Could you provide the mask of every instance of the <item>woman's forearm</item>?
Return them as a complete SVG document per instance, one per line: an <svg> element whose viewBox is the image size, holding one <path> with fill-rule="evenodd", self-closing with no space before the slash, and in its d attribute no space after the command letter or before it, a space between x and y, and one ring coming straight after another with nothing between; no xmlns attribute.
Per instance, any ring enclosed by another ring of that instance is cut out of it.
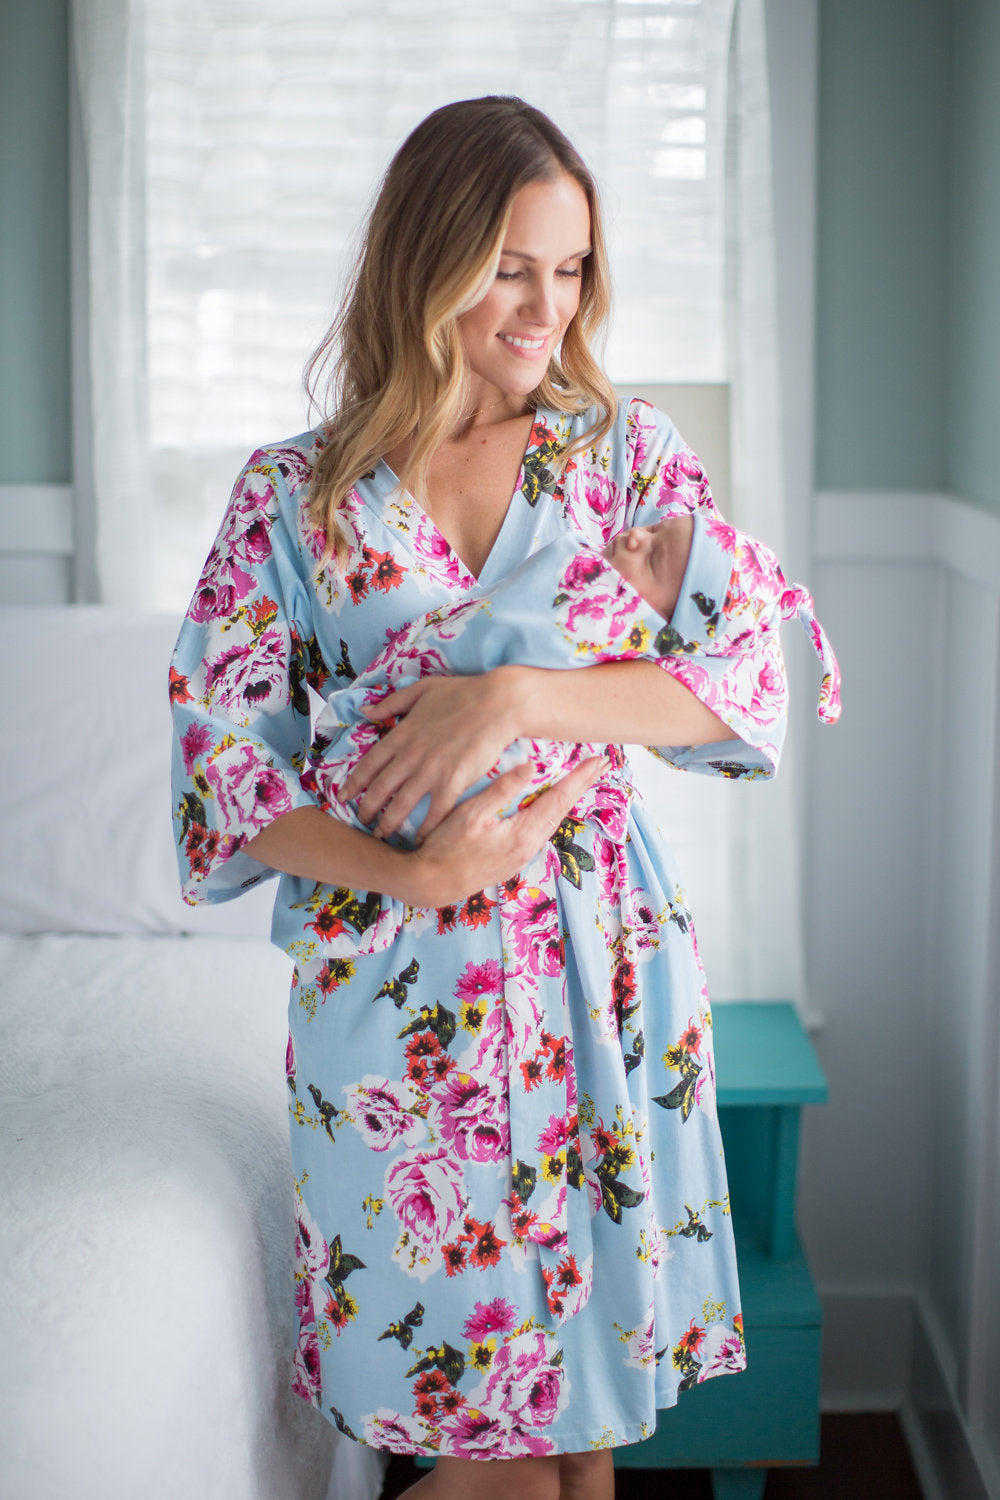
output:
<svg viewBox="0 0 1000 1500"><path fill-rule="evenodd" d="M246 844L245 853L272 869L331 885L378 891L414 904L420 904L412 858L408 851L396 848L313 807L303 807L283 814Z"/></svg>
<svg viewBox="0 0 1000 1500"><path fill-rule="evenodd" d="M595 743L610 742L656 745L698 745L734 738L734 732L681 683L650 661L630 660L568 670L553 670L512 665L498 668L494 674L503 690L506 721L516 737L561 739Z"/></svg>
<svg viewBox="0 0 1000 1500"><path fill-rule="evenodd" d="M375 891L414 906L433 907L449 904L511 878L539 852L580 797L608 767L605 759L595 756L582 763L509 817L498 814L526 788L530 768L519 764L494 779L486 789L471 797L432 830L417 850L398 849L316 807L298 808L279 817L244 847L251 857L275 869L328 885Z"/></svg>

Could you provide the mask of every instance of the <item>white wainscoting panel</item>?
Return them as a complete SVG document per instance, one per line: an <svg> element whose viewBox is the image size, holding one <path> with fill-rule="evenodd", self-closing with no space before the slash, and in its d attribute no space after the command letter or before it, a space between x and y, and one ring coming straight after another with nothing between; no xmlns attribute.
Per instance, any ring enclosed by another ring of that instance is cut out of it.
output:
<svg viewBox="0 0 1000 1500"><path fill-rule="evenodd" d="M72 600L74 541L73 492L70 485L28 484L0 484L0 604L66 604Z"/></svg>
<svg viewBox="0 0 1000 1500"><path fill-rule="evenodd" d="M828 1405L875 1399L871 1372L883 1372L886 1405L901 1405L928 1495L1000 1498L1000 1379L996 1351L1000 1328L1000 961L1000 517L945 494L825 493L816 496L814 585L819 611L840 654L844 675L844 716L835 734L814 736L810 758L806 931L811 995L828 1023L818 1042L831 1082L831 1104L808 1114L803 1169L803 1226L828 1314ZM894 1362L858 1338L866 1298L875 1339L892 1327L892 1307L906 1289L913 1300L913 1359ZM866 1286L860 1303L850 1287Z"/></svg>

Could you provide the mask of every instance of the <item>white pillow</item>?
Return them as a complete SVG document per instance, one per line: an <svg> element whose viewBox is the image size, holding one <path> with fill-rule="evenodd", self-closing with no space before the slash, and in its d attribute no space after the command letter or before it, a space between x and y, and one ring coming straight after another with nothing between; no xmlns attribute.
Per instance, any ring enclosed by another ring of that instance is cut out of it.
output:
<svg viewBox="0 0 1000 1500"><path fill-rule="evenodd" d="M72 606L48 608L12 607L0 609L3 650L0 668L2 773L0 777L0 932L177 933L181 932L268 936L275 885L269 881L225 906L190 908L180 900L171 818L168 665L180 620L101 607Z"/></svg>

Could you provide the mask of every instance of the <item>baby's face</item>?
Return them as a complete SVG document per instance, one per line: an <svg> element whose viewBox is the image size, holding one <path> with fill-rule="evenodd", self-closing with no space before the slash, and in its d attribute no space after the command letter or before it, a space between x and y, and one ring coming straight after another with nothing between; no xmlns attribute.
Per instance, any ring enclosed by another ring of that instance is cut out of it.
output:
<svg viewBox="0 0 1000 1500"><path fill-rule="evenodd" d="M603 554L654 610L669 619L675 609L686 564L693 526L690 516L667 518L655 524L631 528L621 533L605 547Z"/></svg>

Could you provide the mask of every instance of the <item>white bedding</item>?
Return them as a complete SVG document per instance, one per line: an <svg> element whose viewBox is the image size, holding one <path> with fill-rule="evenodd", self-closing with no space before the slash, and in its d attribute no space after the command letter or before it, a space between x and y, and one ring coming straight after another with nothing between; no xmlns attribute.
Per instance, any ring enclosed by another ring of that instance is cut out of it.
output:
<svg viewBox="0 0 1000 1500"><path fill-rule="evenodd" d="M378 1456L345 1441L289 1391L288 1372L292 1336L290 1198L284 1058L289 961L264 941L218 937L0 936L0 1161L0 1256L5 1284L0 1309L0 1494L7 1500L324 1500L334 1456L342 1467L329 1492L339 1500L367 1500L380 1491Z"/></svg>

